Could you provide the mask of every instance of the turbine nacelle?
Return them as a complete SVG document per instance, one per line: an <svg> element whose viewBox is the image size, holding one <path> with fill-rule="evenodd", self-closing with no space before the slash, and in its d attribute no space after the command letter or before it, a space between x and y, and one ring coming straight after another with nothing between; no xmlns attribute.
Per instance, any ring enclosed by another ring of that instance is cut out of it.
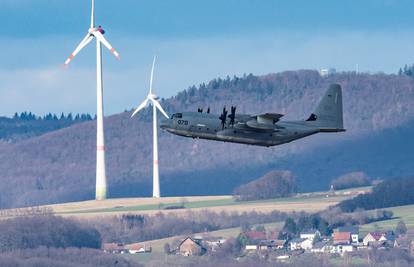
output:
<svg viewBox="0 0 414 267"><path fill-rule="evenodd" d="M152 93L149 93L147 97L152 100L159 100L159 97L156 95Z"/></svg>

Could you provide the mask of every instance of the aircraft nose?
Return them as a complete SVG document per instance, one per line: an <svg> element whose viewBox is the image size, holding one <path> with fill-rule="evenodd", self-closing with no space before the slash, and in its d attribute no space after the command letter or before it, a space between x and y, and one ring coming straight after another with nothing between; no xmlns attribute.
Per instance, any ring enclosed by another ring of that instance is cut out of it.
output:
<svg viewBox="0 0 414 267"><path fill-rule="evenodd" d="M171 119L170 121L170 119L162 118L160 123L160 127L163 129L171 127L170 126Z"/></svg>

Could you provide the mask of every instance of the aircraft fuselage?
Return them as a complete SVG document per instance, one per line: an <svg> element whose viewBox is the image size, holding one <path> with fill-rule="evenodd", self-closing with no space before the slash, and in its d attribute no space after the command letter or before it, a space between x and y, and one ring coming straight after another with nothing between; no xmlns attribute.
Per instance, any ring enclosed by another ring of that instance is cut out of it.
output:
<svg viewBox="0 0 414 267"><path fill-rule="evenodd" d="M225 123L224 127L219 119L220 115L194 112L175 113L171 119L161 121L161 127L169 132L180 136L220 141L246 144L262 146L274 146L293 141L319 132L318 128L306 126L304 121L291 121L279 122L272 127L274 129L253 129L247 126L246 122L250 120L252 116L248 115L236 115L234 124Z"/></svg>

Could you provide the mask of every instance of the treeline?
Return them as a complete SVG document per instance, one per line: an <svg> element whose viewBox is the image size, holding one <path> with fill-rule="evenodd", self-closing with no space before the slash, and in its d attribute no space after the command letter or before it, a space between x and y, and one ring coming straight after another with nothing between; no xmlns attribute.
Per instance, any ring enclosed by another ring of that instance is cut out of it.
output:
<svg viewBox="0 0 414 267"><path fill-rule="evenodd" d="M0 117L0 139L8 141L16 141L36 136L42 135L42 134L60 129L70 126L74 124L93 120L94 118L89 114L77 114L73 115L72 113L56 115L56 114L49 113L43 116L38 116L30 112L23 112L21 113L15 113L13 117L9 118L5 117Z"/></svg>
<svg viewBox="0 0 414 267"><path fill-rule="evenodd" d="M232 213L224 212L217 213L205 210L198 212L189 211L178 215L171 213L167 214L161 213L154 215L125 215L118 217L112 217L105 220L90 220L89 223L95 227L100 233L104 242L112 242L131 243L164 238L172 236L218 230L221 229L235 227L249 228L250 225L283 221L289 216L295 218L306 213L293 213L289 214L284 212L276 211L269 213L262 213L253 211L240 213L236 212Z"/></svg>
<svg viewBox="0 0 414 267"><path fill-rule="evenodd" d="M291 196L292 194L297 192L297 187L295 178L291 171L271 171L262 177L247 184L242 185L236 188L233 192L233 194L236 200L244 201L268 199L286 197Z"/></svg>
<svg viewBox="0 0 414 267"><path fill-rule="evenodd" d="M37 216L17 217L19 218L0 220L0 252L6 252L11 251L37 248L42 246L60 248L76 247L79 248L93 248L97 249L101 247L101 237L98 231L92 227L67 219L51 215L35 215Z"/></svg>
<svg viewBox="0 0 414 267"><path fill-rule="evenodd" d="M358 209L363 209L367 210L374 209L378 209L396 206L414 204L414 177L409 177L411 178L394 179L387 180L377 185L373 188L372 192L366 194L360 195L352 199L346 200L339 203L338 206L344 212L352 212Z"/></svg>
<svg viewBox="0 0 414 267"><path fill-rule="evenodd" d="M331 186L336 190L346 189L351 188L371 185L371 181L369 177L363 172L352 172L341 176L331 181Z"/></svg>
<svg viewBox="0 0 414 267"><path fill-rule="evenodd" d="M87 113L83 114L85 113L80 114L78 113L74 115L71 113L66 114L62 113L59 115L54 114L50 113L46 114L43 116L37 116L33 113L24 111L26 112L21 112L20 114L16 112L11 119L15 121L42 121L40 120L48 121L52 120L57 121L86 121L91 120L94 118L89 114Z"/></svg>

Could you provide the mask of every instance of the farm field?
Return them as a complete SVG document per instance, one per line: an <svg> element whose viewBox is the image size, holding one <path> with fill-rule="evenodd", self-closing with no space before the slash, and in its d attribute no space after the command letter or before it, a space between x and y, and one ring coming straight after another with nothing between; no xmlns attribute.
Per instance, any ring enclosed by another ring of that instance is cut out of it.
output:
<svg viewBox="0 0 414 267"><path fill-rule="evenodd" d="M232 196L204 196L182 197L168 197L156 199L150 198L128 198L110 199L102 201L88 201L67 203L42 206L49 208L56 214L64 216L87 217L118 215L128 213L132 214L136 213L143 214L154 214L161 211L167 213L185 213L189 210L197 211L198 210L208 209L209 211L220 212L224 211L229 212L245 212L254 211L266 213L275 210L290 212L291 211L300 211L315 212L336 204L341 201L352 197L360 193L370 191L370 187L359 188L337 191L333 194L328 192L319 192L302 194L298 194L292 197L255 201L248 201L240 202L233 199Z"/></svg>

